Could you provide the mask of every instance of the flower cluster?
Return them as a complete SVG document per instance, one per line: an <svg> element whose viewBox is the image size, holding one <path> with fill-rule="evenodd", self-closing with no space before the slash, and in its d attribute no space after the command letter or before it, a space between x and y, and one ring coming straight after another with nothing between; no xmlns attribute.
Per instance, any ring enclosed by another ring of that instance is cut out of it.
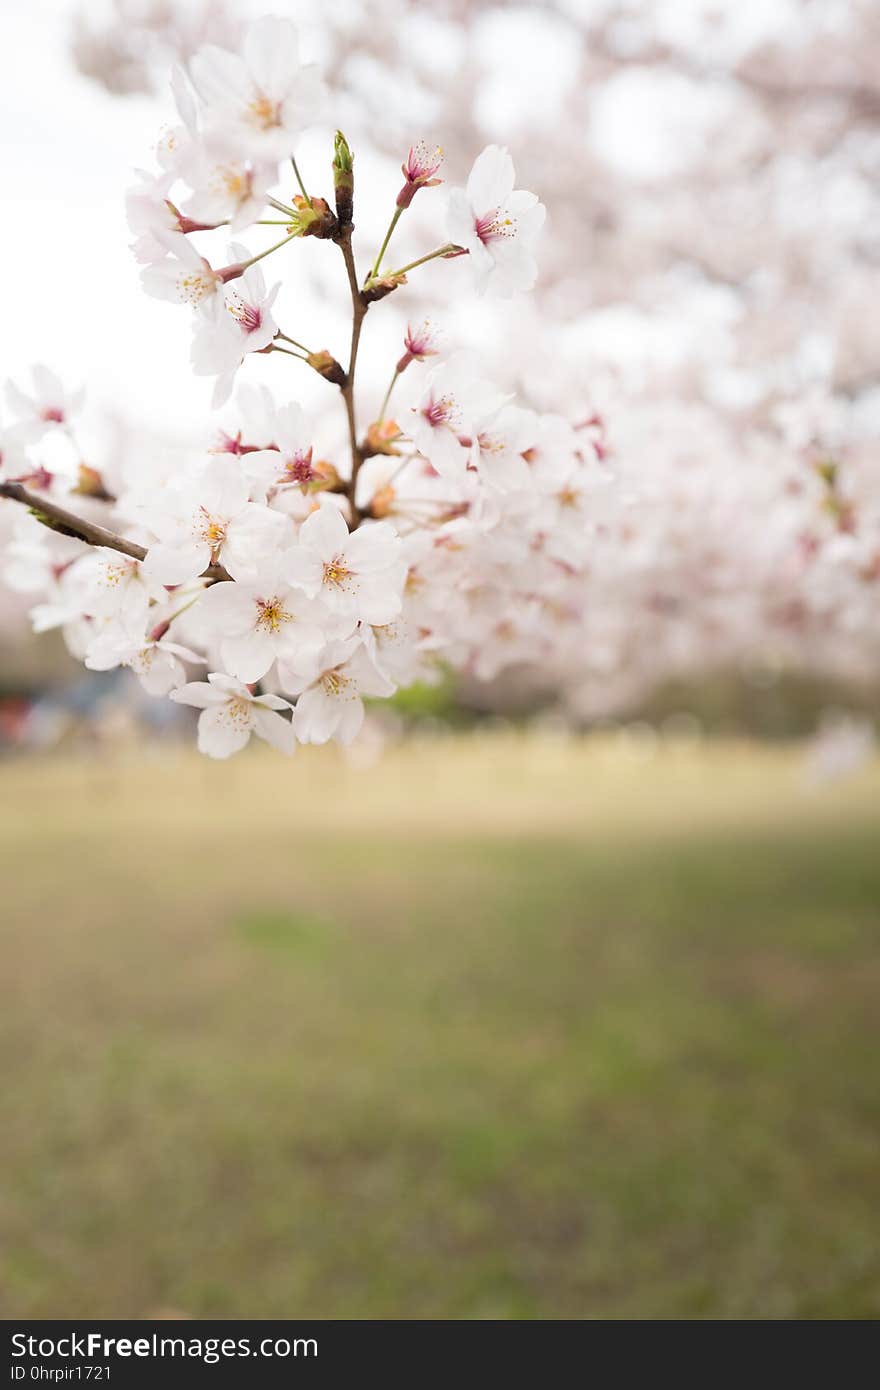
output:
<svg viewBox="0 0 880 1390"><path fill-rule="evenodd" d="M60 626L70 649L92 670L128 666L150 693L199 708L199 746L211 756L228 757L256 734L289 753L297 742L351 741L361 727L365 698L388 698L400 685L435 677L443 662L484 677L550 649L571 620L574 591L611 477L595 436L558 417L524 409L482 377L478 364L461 353L443 353L436 330L428 322L408 327L382 406L360 430L354 377L363 320L372 304L405 286L408 272L430 261L469 256L479 290L509 295L535 280L534 246L545 212L533 193L518 191L508 151L490 145L476 160L465 189L451 191L445 219L450 240L397 271L382 265L397 223L419 190L437 187L442 154L417 143L409 152L387 235L365 279L357 277L353 247L354 156L338 133L332 161L334 203L307 194L294 155L297 136L319 111L324 92L316 72L300 62L296 32L288 21L267 18L249 28L238 51L202 48L172 80L179 123L160 140L158 173L142 173L127 202L145 290L189 307L194 371L216 377L215 403L228 400L238 368L249 354L288 352L339 389L348 426L349 458L326 457L322 419L308 419L296 402L277 404L263 387L239 387L234 423L206 443L205 453L171 468L99 470L82 463L70 419L82 403L43 368L35 371L33 395L10 389L14 420L3 436L0 495L26 505L5 557L5 579L23 591L43 591L31 615L38 631ZM258 262L309 234L340 248L352 303L352 340L347 366L282 332L273 313L278 284L268 287ZM234 241L223 259L207 254L201 238L224 227L236 235L265 221L285 227L284 239L256 252ZM301 191L286 201L273 193L288 156ZM32 453L50 431L68 441L40 462ZM402 377L413 388L390 415L391 397Z"/></svg>
<svg viewBox="0 0 880 1390"><path fill-rule="evenodd" d="M255 735L288 752L298 743L352 740L364 718L364 703L450 668L466 680L524 682L564 703L577 719L618 711L661 681L717 668L794 666L870 678L880 666L880 509L872 411L842 413L834 397L796 398L758 422L729 424L715 407L647 398L635 412L623 391L587 409L578 398L583 362L575 332L539 326L517 305L531 359L554 366L530 375L543 405L566 403L567 415L525 407L487 379L489 342L476 359L415 313L386 367L388 385L380 404L358 388L358 355L370 350L370 322L387 296L403 297L412 274L440 274L450 258L472 271L476 293L507 296L532 286L543 206L519 189L508 151L492 145L478 156L464 186L443 196L443 151L415 139L387 193L390 225L365 274L357 272L353 234L358 191L354 153L340 131L333 139L324 192L308 192L296 161L296 137L325 101L317 74L300 63L295 31L286 21L264 19L247 31L235 52L203 47L173 80L178 122L159 142L159 169L141 174L127 206L146 291L180 303L191 322L193 369L215 378L222 429L205 430L201 454L170 458L158 450L95 461L80 440L81 395L39 367L29 388L8 388L8 423L0 433L0 522L7 531L0 581L34 599L33 626L61 629L70 649L94 671L126 666L149 692L199 709L199 744L211 756L228 756ZM287 321L283 285L306 236L320 241L351 301L351 335L344 350L312 347L321 328ZM270 352L291 356L290 373L318 373L328 408L308 414L295 400L277 401L255 377ZM389 261L389 247L416 195L422 208L437 207L438 243L407 265ZM345 421L348 445L341 451L332 416ZM615 416L613 452L602 418Z"/></svg>
<svg viewBox="0 0 880 1390"><path fill-rule="evenodd" d="M429 373L389 435L388 450L365 458L358 472L353 501L317 444L317 429L295 405L277 407L265 389L239 389L235 423L215 439L214 448L164 477L121 477L112 502L90 499L90 511L126 531L130 555L103 544L97 523L81 522L92 548L84 548L65 526L66 507L79 499L75 472L26 464L6 495L27 480L38 517L24 514L6 554L5 580L23 590L43 590L32 619L39 631L60 625L70 648L92 670L129 666L149 692L200 707L199 747L217 757L234 752L254 733L289 751L294 742L350 741L363 722L363 697L389 697L398 686L435 676L442 661L486 679L508 665L548 657L571 623L587 538L598 524L609 476L592 441L561 418L521 409L479 379L472 365L454 356ZM406 342L426 353L425 330L412 329ZM60 531L40 525L61 510ZM204 678L186 680L197 664Z"/></svg>

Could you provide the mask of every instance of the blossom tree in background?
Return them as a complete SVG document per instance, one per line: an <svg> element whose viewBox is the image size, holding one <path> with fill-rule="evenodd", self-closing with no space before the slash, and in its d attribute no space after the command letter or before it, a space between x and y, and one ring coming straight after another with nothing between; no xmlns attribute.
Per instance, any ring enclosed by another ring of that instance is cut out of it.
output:
<svg viewBox="0 0 880 1390"><path fill-rule="evenodd" d="M210 43L234 47L241 39L243 27L238 8L220 0L127 0L109 0L108 4L90 3L75 11L71 38L73 58L79 70L115 94L126 94L148 91L163 80L171 62L187 62L202 45Z"/></svg>

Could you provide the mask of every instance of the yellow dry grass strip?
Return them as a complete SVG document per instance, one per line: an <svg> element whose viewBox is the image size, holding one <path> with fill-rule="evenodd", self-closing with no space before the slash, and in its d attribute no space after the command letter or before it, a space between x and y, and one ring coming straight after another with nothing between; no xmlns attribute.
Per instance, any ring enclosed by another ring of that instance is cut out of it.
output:
<svg viewBox="0 0 880 1390"><path fill-rule="evenodd" d="M842 807L859 819L880 811L880 762L839 784L812 788L805 778L803 749L730 742L644 746L612 737L583 739L506 732L413 740L387 749L367 764L332 749L301 749L290 763L259 747L226 764L216 764L188 750L108 750L11 761L0 767L0 820L7 843L40 827L47 835L88 822L90 828L146 827L182 835L195 826L286 825L310 835L359 830L377 834L521 834L570 837L618 835L635 830L661 836L744 826L770 829L835 819Z"/></svg>

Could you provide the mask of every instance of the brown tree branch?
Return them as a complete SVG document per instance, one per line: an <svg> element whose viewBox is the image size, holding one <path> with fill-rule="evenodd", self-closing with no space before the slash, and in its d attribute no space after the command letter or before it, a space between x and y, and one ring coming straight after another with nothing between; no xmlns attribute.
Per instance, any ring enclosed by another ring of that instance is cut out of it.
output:
<svg viewBox="0 0 880 1390"><path fill-rule="evenodd" d="M50 528L80 540L89 545L111 549L137 560L143 560L147 554L146 548L98 524L79 516L47 498L29 491L20 483L12 481L0 482L0 496L19 503L29 508L36 518ZM231 576L222 565L210 565L200 577L219 582L231 580Z"/></svg>

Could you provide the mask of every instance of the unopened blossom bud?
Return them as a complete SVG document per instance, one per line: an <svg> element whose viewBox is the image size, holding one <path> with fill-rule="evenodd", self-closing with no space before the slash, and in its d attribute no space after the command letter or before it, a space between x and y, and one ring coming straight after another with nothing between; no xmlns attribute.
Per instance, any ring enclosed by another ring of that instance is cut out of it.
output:
<svg viewBox="0 0 880 1390"><path fill-rule="evenodd" d="M425 143L420 141L410 149L406 161L401 167L405 181L396 201L398 208L405 209L409 207L416 193L420 188L437 186L443 181L435 176L443 161L443 149L438 146L431 151Z"/></svg>
<svg viewBox="0 0 880 1390"><path fill-rule="evenodd" d="M351 226L353 215L353 155L342 131L337 131L334 140L333 177L336 212L340 228Z"/></svg>
<svg viewBox="0 0 880 1390"><path fill-rule="evenodd" d="M324 491L330 492L343 491L344 487L338 471L333 463L328 460L318 460L313 465L313 473L316 475L308 490L315 492Z"/></svg>
<svg viewBox="0 0 880 1390"><path fill-rule="evenodd" d="M308 365L314 369L317 373L329 381L341 387L345 386L347 380L345 371L336 359L325 349L315 353L310 353L306 359Z"/></svg>
<svg viewBox="0 0 880 1390"><path fill-rule="evenodd" d="M224 431L220 430L217 437L217 442L208 452L215 454L232 454L236 456L241 456L258 451L260 446L252 444L247 444L242 441L242 433L240 429L234 436Z"/></svg>
<svg viewBox="0 0 880 1390"><path fill-rule="evenodd" d="M318 197L313 197L308 200L301 195L296 195L292 201L297 213L288 226L288 233L293 236L313 236L324 239L331 237L337 229L337 220L325 199Z"/></svg>
<svg viewBox="0 0 880 1390"><path fill-rule="evenodd" d="M414 329L408 324L404 341L405 351L396 366L397 373L402 373L412 361L423 361L429 356L436 355L438 351L436 334L431 324L426 319L418 328Z"/></svg>
<svg viewBox="0 0 880 1390"><path fill-rule="evenodd" d="M78 495L87 496L106 501L114 500L105 485L102 476L99 471L80 461L78 466L77 485L71 490Z"/></svg>
<svg viewBox="0 0 880 1390"><path fill-rule="evenodd" d="M396 498L396 493L394 487L388 483L376 490L370 501L369 508L369 514L376 519L382 519L388 516L393 510Z"/></svg>
<svg viewBox="0 0 880 1390"><path fill-rule="evenodd" d="M32 470L17 477L14 481L27 486L31 490L39 490L48 491L52 486L55 475L42 464L40 464Z"/></svg>
<svg viewBox="0 0 880 1390"><path fill-rule="evenodd" d="M375 421L369 427L366 435L364 455L385 455L396 456L399 452L394 446L402 437L402 432L398 423L389 419Z"/></svg>
<svg viewBox="0 0 880 1390"><path fill-rule="evenodd" d="M377 277L368 281L362 293L363 300L367 303L378 301L407 283L407 276L401 272L396 272L385 276Z"/></svg>

